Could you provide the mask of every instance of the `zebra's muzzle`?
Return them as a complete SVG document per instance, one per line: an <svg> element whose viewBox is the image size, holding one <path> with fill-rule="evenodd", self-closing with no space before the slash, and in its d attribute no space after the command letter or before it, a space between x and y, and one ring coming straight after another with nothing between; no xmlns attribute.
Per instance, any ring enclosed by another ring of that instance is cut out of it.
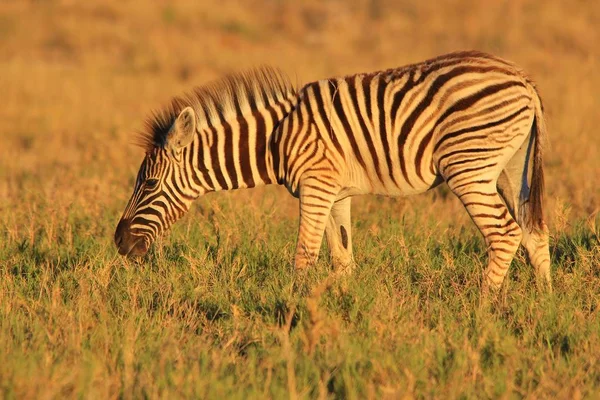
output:
<svg viewBox="0 0 600 400"><path fill-rule="evenodd" d="M114 238L119 254L126 256L142 256L147 253L149 247L144 237L133 235L130 226L130 221L127 219L121 219L117 227Z"/></svg>

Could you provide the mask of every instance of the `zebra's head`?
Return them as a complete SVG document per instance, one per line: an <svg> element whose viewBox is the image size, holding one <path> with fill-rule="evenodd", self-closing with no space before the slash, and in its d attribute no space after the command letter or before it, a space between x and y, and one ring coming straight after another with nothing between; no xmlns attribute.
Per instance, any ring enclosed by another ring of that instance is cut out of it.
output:
<svg viewBox="0 0 600 400"><path fill-rule="evenodd" d="M133 193L117 226L114 238L120 255L139 256L144 255L157 237L187 212L193 200L197 197L198 193L190 191L188 175L191 171L186 166L186 152L183 150L193 142L196 130L196 116L194 110L190 107L186 107L179 114L169 128L161 143L148 148L144 159L138 173Z"/></svg>

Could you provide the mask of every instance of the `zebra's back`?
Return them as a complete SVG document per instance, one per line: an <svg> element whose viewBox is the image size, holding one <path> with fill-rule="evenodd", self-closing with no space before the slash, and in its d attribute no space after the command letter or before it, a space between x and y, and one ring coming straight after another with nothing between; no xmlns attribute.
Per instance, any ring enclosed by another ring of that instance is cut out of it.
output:
<svg viewBox="0 0 600 400"><path fill-rule="evenodd" d="M406 195L423 192L441 182L441 175L446 170L450 173L458 164L448 165L463 160L466 168L475 168L485 160L481 157L463 158L473 150L485 153L508 143L524 130L516 127L531 125L533 119L535 91L524 74L513 64L480 52L462 52L447 55L413 65L367 74L362 74L313 82L307 85L300 91L297 111L289 116L292 123L303 122L292 130L310 143L312 138L323 141L334 171L340 174L341 185L352 188L352 193L373 193L391 195ZM293 154L300 148L287 147L284 152ZM286 142L290 146L298 143L290 139Z"/></svg>

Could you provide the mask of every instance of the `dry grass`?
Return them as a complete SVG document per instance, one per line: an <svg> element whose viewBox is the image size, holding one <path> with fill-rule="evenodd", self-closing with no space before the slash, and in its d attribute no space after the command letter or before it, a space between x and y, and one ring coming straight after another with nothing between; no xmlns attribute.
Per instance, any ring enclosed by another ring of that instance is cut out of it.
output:
<svg viewBox="0 0 600 400"><path fill-rule="evenodd" d="M585 1L421 2L366 0L350 3L338 1L223 1L132 2L18 1L0 3L0 87L3 92L0 125L0 389L4 398L93 397L308 397L551 397L569 398L594 397L600 389L598 316L600 261L598 215L600 208L600 146L598 142L600 74L600 3ZM507 289L494 310L479 311L477 280L484 261L482 243L459 203L443 189L424 196L405 199L359 198L354 207L356 253L361 266L355 275L311 296L307 289L327 280L327 263L321 263L302 286L290 272L298 204L283 190L274 187L205 197L141 266L118 257L110 238L129 194L142 153L130 144L148 112L182 91L232 71L260 64L279 66L300 84L324 77L398 66L453 50L474 48L491 52L519 63L537 82L547 110L551 145L547 153L547 215L551 226L556 296L536 295L522 256L515 264Z"/></svg>

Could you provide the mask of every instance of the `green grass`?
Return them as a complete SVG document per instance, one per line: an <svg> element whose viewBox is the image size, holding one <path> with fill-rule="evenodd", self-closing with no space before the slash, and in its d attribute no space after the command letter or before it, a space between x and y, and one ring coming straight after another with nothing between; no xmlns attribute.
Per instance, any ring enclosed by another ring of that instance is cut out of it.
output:
<svg viewBox="0 0 600 400"><path fill-rule="evenodd" d="M487 306L480 304L479 281L486 259L483 242L470 224L443 227L423 211L406 209L399 218L388 218L400 208L395 201L374 198L360 199L355 207L354 241L358 267L351 277L333 277L325 257L303 277L296 276L291 268L295 236L295 219L275 204L281 193L271 190L206 196L144 260L136 262L119 257L110 239L122 203L116 200L107 208L90 213L76 203L63 211L54 211L50 202L37 201L36 209L4 217L5 226L0 235L0 321L0 385L3 398L41 397L115 397L284 398L288 396L346 398L385 397L449 398L594 397L600 388L600 321L598 315L600 284L598 233L591 224L578 223L567 232L554 233L552 241L554 294L540 294L535 288L533 273L521 254L514 263L503 291ZM10 221L31 221L16 228ZM374 203L379 213L365 212Z"/></svg>
<svg viewBox="0 0 600 400"><path fill-rule="evenodd" d="M316 0L228 2L212 0L167 3L111 0L80 2L0 2L0 84L3 96L0 118L0 398L395 398L506 398L561 399L600 398L600 340L598 308L600 297L600 148L598 144L600 73L600 49L597 38L600 2L573 3L565 0L495 2L468 1L424 2L373 0L354 3ZM281 188L205 196L140 263L120 258L111 239L133 185L142 153L129 145L148 114L175 95L233 71L266 64L282 68L296 83L400 66L459 49L480 49L517 62L536 82L545 104L550 140L544 159L547 192L545 214L550 227L554 294L537 292L532 270L519 253L498 298L481 306L479 282L486 263L485 244L460 204L444 186L430 194L403 200L366 197L353 201L353 239L358 267L352 276L334 279L324 252L318 264L302 277L294 276L292 265L297 223L297 203Z"/></svg>

